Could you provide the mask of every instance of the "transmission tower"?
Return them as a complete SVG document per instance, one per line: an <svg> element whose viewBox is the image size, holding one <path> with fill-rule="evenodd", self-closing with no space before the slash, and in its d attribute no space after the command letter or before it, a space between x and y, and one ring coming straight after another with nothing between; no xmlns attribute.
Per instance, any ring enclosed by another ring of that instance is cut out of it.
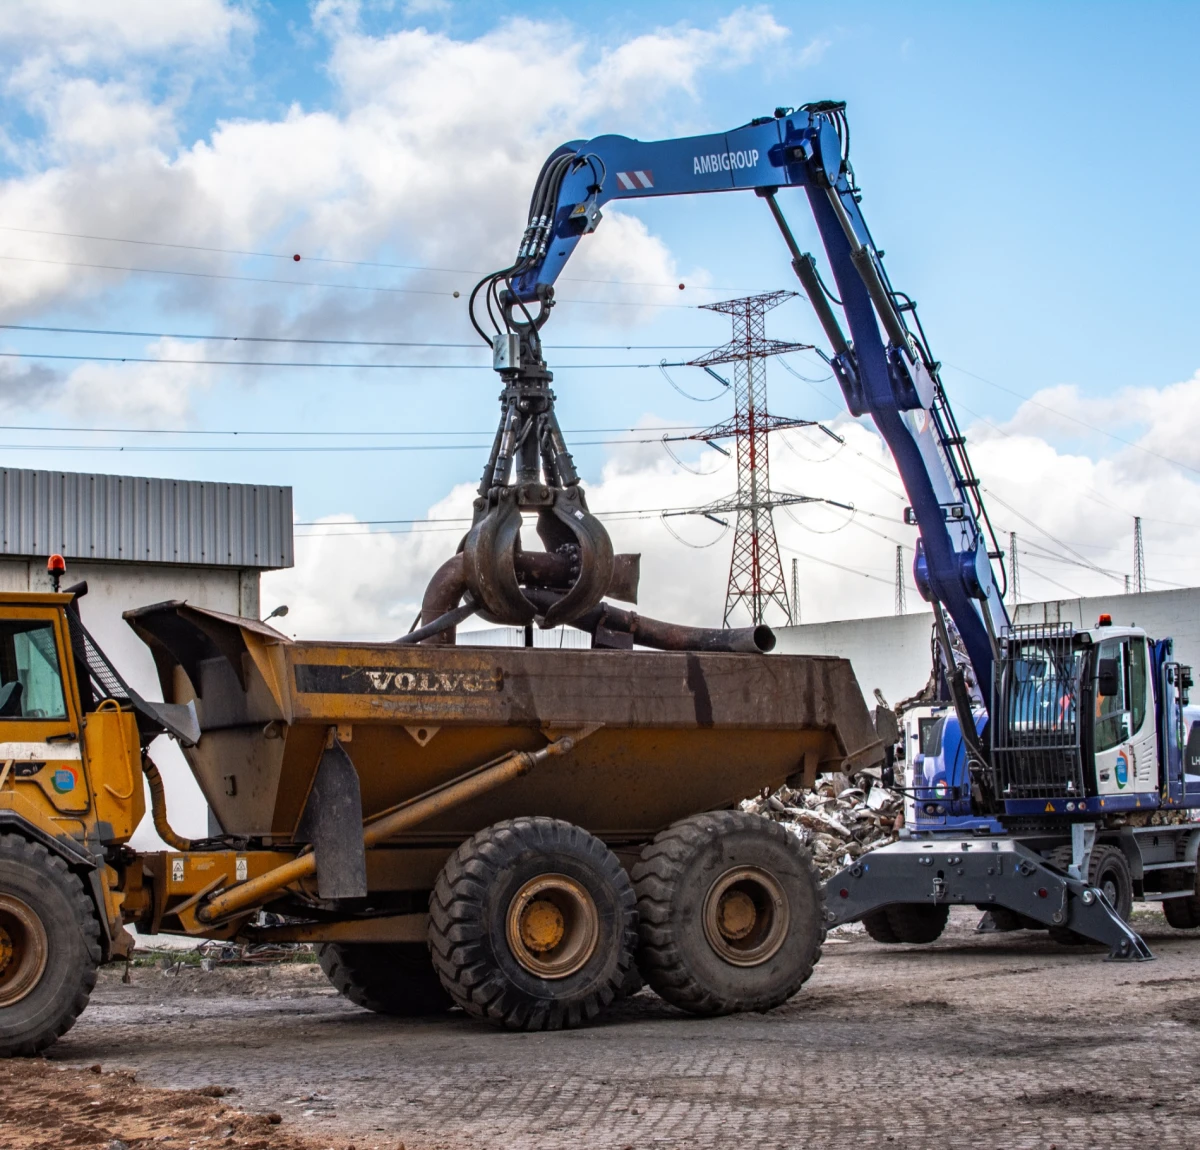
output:
<svg viewBox="0 0 1200 1150"><path fill-rule="evenodd" d="M1017 532L1010 532L1010 551L1009 555L1010 565L1008 584L1011 601L1014 606L1020 602L1020 585L1018 555Z"/></svg>
<svg viewBox="0 0 1200 1150"><path fill-rule="evenodd" d="M709 442L723 438L735 438L738 473L737 496L676 514L698 514L722 522L721 513L737 515L723 623L727 628L737 607L744 604L754 625L762 623L766 608L774 603L789 621L793 620L772 517L773 508L809 502L828 502L810 497L771 491L769 480L768 434L774 430L815 425L815 421L772 416L767 409L765 359L773 355L811 349L812 345L768 339L765 334L765 313L798 293L777 291L702 306L732 317L733 330L731 342L690 362L691 366L711 369L720 364L733 364L735 407L733 419L685 438Z"/></svg>
<svg viewBox="0 0 1200 1150"><path fill-rule="evenodd" d="M895 614L899 616L905 614L906 610L905 577L902 545L897 544L896 549L895 596Z"/></svg>
<svg viewBox="0 0 1200 1150"><path fill-rule="evenodd" d="M801 624L801 614L798 579L798 561L795 557L791 559L791 624L797 626Z"/></svg>
<svg viewBox="0 0 1200 1150"><path fill-rule="evenodd" d="M1134 517L1134 581L1137 594L1147 591L1142 524L1141 517Z"/></svg>

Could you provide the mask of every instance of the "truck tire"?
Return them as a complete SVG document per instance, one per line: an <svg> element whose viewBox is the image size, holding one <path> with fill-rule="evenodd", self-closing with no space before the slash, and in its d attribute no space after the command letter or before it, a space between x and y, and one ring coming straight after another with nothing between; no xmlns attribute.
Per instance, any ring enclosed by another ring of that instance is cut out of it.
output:
<svg viewBox="0 0 1200 1150"><path fill-rule="evenodd" d="M864 915L861 920L867 933L874 941L887 945L897 944L901 941L893 930L886 906Z"/></svg>
<svg viewBox="0 0 1200 1150"><path fill-rule="evenodd" d="M1089 885L1102 890L1122 920L1127 922L1131 919L1133 904L1133 882L1128 862L1120 848L1102 844L1094 847L1090 856L1087 880ZM1049 931L1050 939L1065 945L1095 945L1095 941L1062 926L1050 926ZM1070 847L1060 847L1053 852L1049 861L1064 872L1070 864L1072 856Z"/></svg>
<svg viewBox="0 0 1200 1150"><path fill-rule="evenodd" d="M81 880L69 870L64 861L41 845L12 834L0 835L0 1057L35 1055L68 1031L87 1004L96 980L101 957L100 926Z"/></svg>
<svg viewBox="0 0 1200 1150"><path fill-rule="evenodd" d="M632 871L638 900L642 974L653 990L670 1003L697 1015L711 1015L770 1010L793 996L812 973L825 937L823 896L809 853L794 835L770 820L737 811L719 811L683 819L658 835L646 848Z"/></svg>
<svg viewBox="0 0 1200 1150"><path fill-rule="evenodd" d="M494 824L463 843L445 864L430 898L430 940L433 963L448 994L470 1015L508 1029L534 1031L575 1027L594 1020L627 986L636 945L636 902L629 877L615 856L599 839L570 823L543 817L525 817Z"/></svg>
<svg viewBox="0 0 1200 1150"><path fill-rule="evenodd" d="M423 943L331 943L317 947L318 961L332 985L344 996L357 1005L373 1012L401 1017L414 1017L446 1013L454 1003L442 986L431 960L428 946Z"/></svg>

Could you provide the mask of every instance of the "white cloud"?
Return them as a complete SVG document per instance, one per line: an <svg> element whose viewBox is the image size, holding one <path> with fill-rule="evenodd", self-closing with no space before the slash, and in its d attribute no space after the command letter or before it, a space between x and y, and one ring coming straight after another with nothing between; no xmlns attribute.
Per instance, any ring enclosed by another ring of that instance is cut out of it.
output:
<svg viewBox="0 0 1200 1150"><path fill-rule="evenodd" d="M113 60L128 54L142 55L173 51L210 51L224 48L232 35L253 29L253 19L242 5L216 0L18 0L6 0L0 7L0 43L25 53L52 52L75 67L96 60Z"/></svg>

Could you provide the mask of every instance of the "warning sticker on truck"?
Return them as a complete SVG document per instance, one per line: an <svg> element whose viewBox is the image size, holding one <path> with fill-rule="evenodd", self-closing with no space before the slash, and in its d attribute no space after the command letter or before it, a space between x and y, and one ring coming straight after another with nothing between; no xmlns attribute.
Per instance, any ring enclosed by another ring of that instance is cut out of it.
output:
<svg viewBox="0 0 1200 1150"><path fill-rule="evenodd" d="M349 667L333 665L302 664L295 667L296 690L303 693L338 694L428 695L468 696L502 689L502 677L499 671L436 671L425 669L402 669L379 667Z"/></svg>

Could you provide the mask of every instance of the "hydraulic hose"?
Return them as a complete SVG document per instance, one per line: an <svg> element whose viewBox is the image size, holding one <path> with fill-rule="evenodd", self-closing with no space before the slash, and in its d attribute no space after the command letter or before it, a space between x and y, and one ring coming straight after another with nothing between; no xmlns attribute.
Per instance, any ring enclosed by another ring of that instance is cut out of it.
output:
<svg viewBox="0 0 1200 1150"><path fill-rule="evenodd" d="M164 786L161 775L156 765L148 754L143 754L142 767L150 789L153 824L158 835L169 846L178 851L189 851L195 848L194 841L178 835L168 824Z"/></svg>

